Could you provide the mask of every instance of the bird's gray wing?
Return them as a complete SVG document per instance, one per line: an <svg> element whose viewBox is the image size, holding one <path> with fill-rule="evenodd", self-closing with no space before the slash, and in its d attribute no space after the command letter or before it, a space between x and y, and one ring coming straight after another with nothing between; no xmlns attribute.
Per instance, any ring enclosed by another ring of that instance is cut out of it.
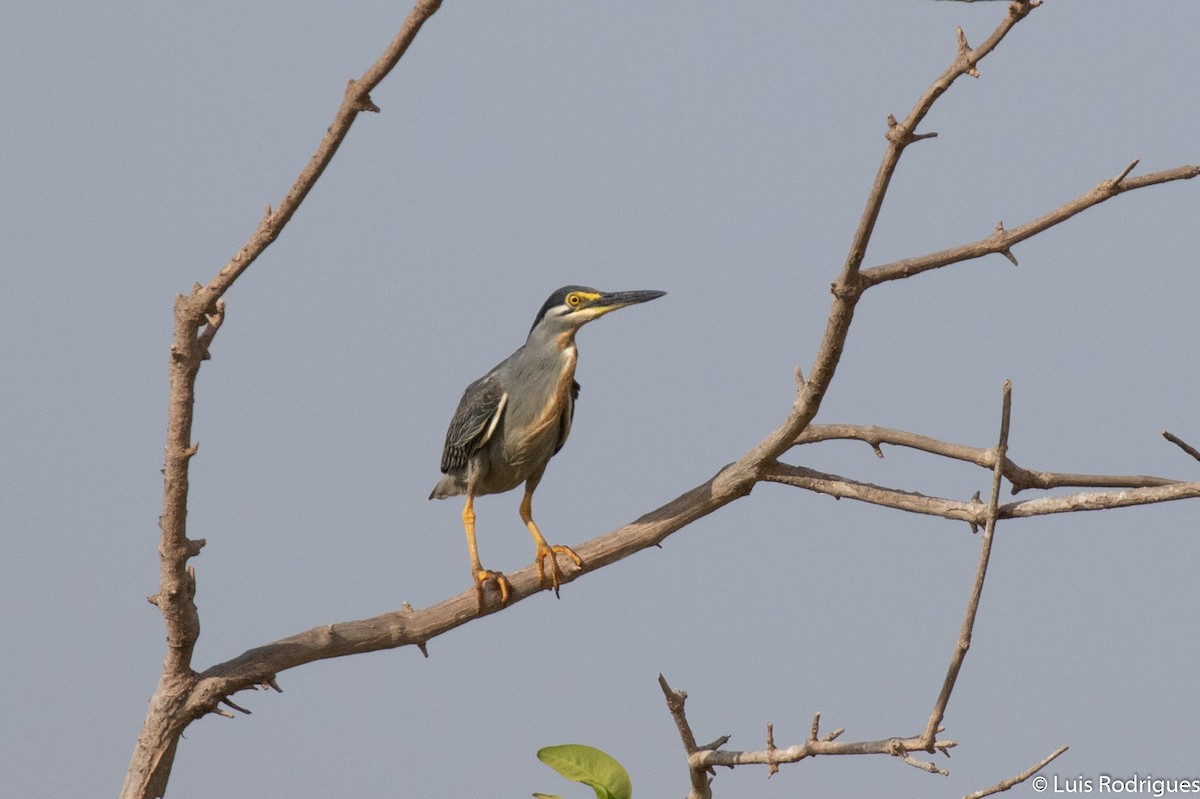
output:
<svg viewBox="0 0 1200 799"><path fill-rule="evenodd" d="M497 377L489 374L469 385L465 391L447 431L441 463L441 472L446 473L465 468L471 455L486 443L494 432L503 414L507 398Z"/></svg>
<svg viewBox="0 0 1200 799"><path fill-rule="evenodd" d="M572 380L572 384L567 404L560 418L559 434L556 446L553 454L557 454L565 444L569 434L573 420L574 406L580 392L580 384L576 381Z"/></svg>

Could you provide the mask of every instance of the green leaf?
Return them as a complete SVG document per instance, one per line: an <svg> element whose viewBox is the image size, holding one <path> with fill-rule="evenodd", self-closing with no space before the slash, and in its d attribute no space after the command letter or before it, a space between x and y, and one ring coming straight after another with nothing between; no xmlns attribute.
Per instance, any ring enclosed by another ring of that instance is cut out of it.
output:
<svg viewBox="0 0 1200 799"><path fill-rule="evenodd" d="M551 795L538 792L535 792L531 795L536 799L562 799L562 797L557 795Z"/></svg>
<svg viewBox="0 0 1200 799"><path fill-rule="evenodd" d="M567 744L541 748L536 754L539 759L568 779L588 785L593 788L598 799L632 799L632 787L629 775L621 764L605 752L590 746L578 744Z"/></svg>

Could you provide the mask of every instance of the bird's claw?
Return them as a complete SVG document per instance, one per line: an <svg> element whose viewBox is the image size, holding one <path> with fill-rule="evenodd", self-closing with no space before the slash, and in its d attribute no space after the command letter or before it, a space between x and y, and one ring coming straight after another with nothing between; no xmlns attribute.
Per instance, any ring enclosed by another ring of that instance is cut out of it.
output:
<svg viewBox="0 0 1200 799"><path fill-rule="evenodd" d="M501 596L501 607L506 606L509 597L510 587L507 579L503 573L480 568L473 573L479 611L483 612L485 607L484 598L484 583L495 582Z"/></svg>
<svg viewBox="0 0 1200 799"><path fill-rule="evenodd" d="M538 548L536 556L536 565L540 584L543 588L552 587L557 597L559 596L559 590L561 576L555 555L563 555L571 559L577 568L582 568L584 562L570 547L558 545L549 545ZM551 585L547 586L545 567L545 563L548 558L550 566Z"/></svg>

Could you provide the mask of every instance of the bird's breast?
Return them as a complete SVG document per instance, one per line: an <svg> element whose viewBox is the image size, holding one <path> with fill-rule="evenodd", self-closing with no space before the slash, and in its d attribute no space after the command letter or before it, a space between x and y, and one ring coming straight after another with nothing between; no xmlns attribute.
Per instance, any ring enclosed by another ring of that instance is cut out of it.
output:
<svg viewBox="0 0 1200 799"><path fill-rule="evenodd" d="M557 362L551 361L549 369L531 370L523 387L529 389L523 403L510 402L505 421L505 434L509 461L515 465L527 467L531 472L545 465L559 444L562 415L570 412L573 400L571 394L577 356L575 347L572 343L560 351Z"/></svg>

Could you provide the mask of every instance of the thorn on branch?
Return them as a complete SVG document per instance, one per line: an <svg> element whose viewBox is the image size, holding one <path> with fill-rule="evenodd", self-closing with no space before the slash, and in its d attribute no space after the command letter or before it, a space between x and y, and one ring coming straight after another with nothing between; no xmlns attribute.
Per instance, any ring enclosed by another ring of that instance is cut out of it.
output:
<svg viewBox="0 0 1200 799"><path fill-rule="evenodd" d="M197 556L206 544L206 539L187 539L186 544L187 554L188 558Z"/></svg>
<svg viewBox="0 0 1200 799"><path fill-rule="evenodd" d="M796 365L795 370L795 377L798 392L801 392L805 389L806 383L800 367Z"/></svg>
<svg viewBox="0 0 1200 799"><path fill-rule="evenodd" d="M350 100L352 110L356 112L368 112L379 113L381 110L371 99L367 92L359 92L359 85L358 81L351 78L348 82L346 93Z"/></svg>
<svg viewBox="0 0 1200 799"><path fill-rule="evenodd" d="M887 118L888 131L885 135L888 141L900 147L903 147L913 142L925 139L934 138L938 136L937 132L933 132L918 134L913 133L904 125L896 120L893 114L889 114Z"/></svg>
<svg viewBox="0 0 1200 799"><path fill-rule="evenodd" d="M1137 165L1140 159L1138 159L1129 164L1122 172L1115 177L1101 183L1098 189L1107 197L1113 196L1120 192L1124 180Z"/></svg>
<svg viewBox="0 0 1200 799"><path fill-rule="evenodd" d="M818 738L820 718L820 711L817 711L814 715L810 730L809 741L816 741Z"/></svg>
<svg viewBox="0 0 1200 799"><path fill-rule="evenodd" d="M1114 179L1114 183L1119 185L1132 171L1136 167L1140 161L1140 159L1135 159Z"/></svg>
<svg viewBox="0 0 1200 799"><path fill-rule="evenodd" d="M274 675L270 675L263 680L260 684L264 689L269 688L279 693L283 693L276 681Z"/></svg>
<svg viewBox="0 0 1200 799"><path fill-rule="evenodd" d="M429 653L427 647L427 642L423 641L420 641L415 644L419 650L425 658L429 658Z"/></svg>
<svg viewBox="0 0 1200 799"><path fill-rule="evenodd" d="M221 700L222 703L246 715L251 715L252 711L240 706L227 697Z"/></svg>
<svg viewBox="0 0 1200 799"><path fill-rule="evenodd" d="M206 312L205 317L207 324L200 333L198 337L198 342L201 352L201 360L207 360L211 359L210 346L225 317L226 304L224 298L218 298L215 302L211 313Z"/></svg>
<svg viewBox="0 0 1200 799"><path fill-rule="evenodd" d="M766 747L768 766L768 779L780 770L778 765L774 760L774 754L776 750L773 733L773 724L768 721L767 726Z"/></svg>
<svg viewBox="0 0 1200 799"><path fill-rule="evenodd" d="M184 449L182 453L183 457L190 459L198 452L199 442L198 440L190 446Z"/></svg>
<svg viewBox="0 0 1200 799"><path fill-rule="evenodd" d="M1033 9L1042 5L1042 0L1014 0L1009 7L1009 15L1014 17L1025 16Z"/></svg>
<svg viewBox="0 0 1200 799"><path fill-rule="evenodd" d="M150 595L145 598L151 604L158 607L160 603L160 596L157 594L153 595Z"/></svg>
<svg viewBox="0 0 1200 799"><path fill-rule="evenodd" d="M888 140L894 143L899 143L905 140L905 134L907 134L907 129L902 126L896 119L893 114L889 113L886 120L888 129L885 135Z"/></svg>
<svg viewBox="0 0 1200 799"><path fill-rule="evenodd" d="M830 284L830 290L833 295L840 299L847 299L852 300L860 296L865 286L861 279L856 279L853 283L838 281Z"/></svg>
<svg viewBox="0 0 1200 799"><path fill-rule="evenodd" d="M958 26L957 33L958 59L960 63L959 69L965 74L975 78L979 78L980 74L978 70L970 60L971 49L966 39L965 34L961 26Z"/></svg>
<svg viewBox="0 0 1200 799"><path fill-rule="evenodd" d="M997 222L992 235L988 240L997 244L1002 243L1006 232L1002 219ZM1008 247L1004 247L998 251L1011 262L1015 266L1019 265L1016 258Z"/></svg>

